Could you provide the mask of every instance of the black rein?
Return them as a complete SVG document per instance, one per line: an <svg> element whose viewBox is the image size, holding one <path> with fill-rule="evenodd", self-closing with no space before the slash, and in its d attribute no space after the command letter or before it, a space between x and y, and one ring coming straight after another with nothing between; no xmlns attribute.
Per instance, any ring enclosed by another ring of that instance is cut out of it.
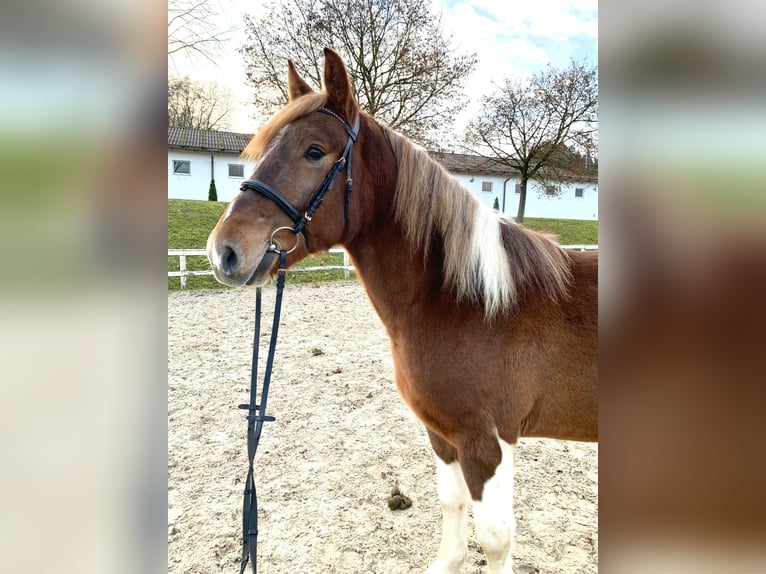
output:
<svg viewBox="0 0 766 574"><path fill-rule="evenodd" d="M274 417L265 414L277 339L287 264L288 251L282 250L273 239L274 231L267 251L278 253L280 258L276 288L275 307L270 341L261 392L260 403L257 403L257 374L261 309L261 288L256 289L255 321L251 378L250 399L248 404L240 404L238 408L248 410L247 421L248 472L245 485L243 505L243 549L240 561L240 574L244 574L249 560L253 573L257 572L257 502L253 463L264 422L275 421ZM331 189L341 169L345 166L347 177L345 190L344 223L347 223L352 189L351 168L352 150L359 130L360 118L358 114L353 128L337 114L325 108L321 108L317 111L333 116L341 122L349 138L342 155L334 164L322 183L313 194L303 215L282 194L266 183L250 179L243 181L240 190L251 190L265 196L279 206L290 218L294 225L290 230L297 235L302 233L308 250L309 246L306 225L320 206L326 193Z"/></svg>

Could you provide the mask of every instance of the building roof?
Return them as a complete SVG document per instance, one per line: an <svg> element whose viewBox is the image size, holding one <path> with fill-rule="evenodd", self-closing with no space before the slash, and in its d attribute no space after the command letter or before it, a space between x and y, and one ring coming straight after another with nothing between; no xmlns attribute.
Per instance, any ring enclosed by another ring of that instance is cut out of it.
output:
<svg viewBox="0 0 766 574"><path fill-rule="evenodd" d="M175 149L241 154L252 138L253 134L174 127L168 127L168 148ZM442 152L429 152L430 156L444 167L449 172L459 174L482 174L506 177L518 175L518 170L500 163L494 159L480 156Z"/></svg>
<svg viewBox="0 0 766 574"><path fill-rule="evenodd" d="M518 170L498 162L494 159L480 156L442 152L429 152L429 155L438 162L448 171L452 173L467 173L506 176L518 175Z"/></svg>
<svg viewBox="0 0 766 574"><path fill-rule="evenodd" d="M168 147L172 149L181 149L195 151L211 151L240 154L252 138L252 134L245 134L225 131L199 130L177 127L168 127Z"/></svg>
<svg viewBox="0 0 766 574"><path fill-rule="evenodd" d="M241 154L252 138L253 134L208 130L200 130L178 127L168 127L168 148L173 149L180 149L194 151L205 151ZM453 173L481 173L489 175L506 175L517 174L517 170L501 164L489 158L460 154L441 152L429 152L430 156L441 164L449 171Z"/></svg>

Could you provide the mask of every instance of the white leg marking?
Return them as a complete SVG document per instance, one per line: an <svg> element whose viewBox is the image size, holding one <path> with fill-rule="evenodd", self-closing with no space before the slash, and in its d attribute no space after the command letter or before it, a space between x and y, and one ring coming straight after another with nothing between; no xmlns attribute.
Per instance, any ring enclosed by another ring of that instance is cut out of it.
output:
<svg viewBox="0 0 766 574"><path fill-rule="evenodd" d="M443 510L443 529L438 558L427 570L427 574L457 574L466 556L467 534L467 513L471 498L460 467L457 461L447 464L437 457L436 466L438 496Z"/></svg>
<svg viewBox="0 0 766 574"><path fill-rule="evenodd" d="M513 541L516 525L513 510L513 475L515 450L514 446L498 438L502 453L502 459L494 474L484 485L482 500L473 502L473 511L475 523L476 535L487 558L488 574L513 574L513 561L512 557Z"/></svg>

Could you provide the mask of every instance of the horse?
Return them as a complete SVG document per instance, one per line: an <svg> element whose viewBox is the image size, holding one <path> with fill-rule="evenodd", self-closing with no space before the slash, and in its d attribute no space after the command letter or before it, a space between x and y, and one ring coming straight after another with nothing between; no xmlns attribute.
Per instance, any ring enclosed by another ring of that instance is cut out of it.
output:
<svg viewBox="0 0 766 574"><path fill-rule="evenodd" d="M442 510L442 536L437 558L427 569L428 574L457 574L467 554L467 512L472 505L475 531L491 574L511 574L515 519L513 511L514 455L518 437L543 437L583 441L598 441L597 336L597 252L564 251L551 237L525 228L484 207L420 147L361 110L354 97L346 67L336 51L324 49L323 89L315 91L288 61L288 103L259 129L242 154L257 161L253 173L219 219L206 244L213 274L221 283L236 287L265 285L285 263L288 267L310 254L341 245L347 250L363 286L389 336L398 392L424 425L435 454L437 491Z"/></svg>

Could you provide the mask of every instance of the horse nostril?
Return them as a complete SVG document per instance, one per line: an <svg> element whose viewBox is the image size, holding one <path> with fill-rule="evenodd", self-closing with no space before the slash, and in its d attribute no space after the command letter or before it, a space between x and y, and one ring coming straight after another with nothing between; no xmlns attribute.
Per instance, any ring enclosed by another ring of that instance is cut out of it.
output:
<svg viewBox="0 0 766 574"><path fill-rule="evenodd" d="M240 265L240 259L235 250L229 246L225 246L224 250L221 257L222 267L223 271L227 274L230 275L237 271Z"/></svg>

